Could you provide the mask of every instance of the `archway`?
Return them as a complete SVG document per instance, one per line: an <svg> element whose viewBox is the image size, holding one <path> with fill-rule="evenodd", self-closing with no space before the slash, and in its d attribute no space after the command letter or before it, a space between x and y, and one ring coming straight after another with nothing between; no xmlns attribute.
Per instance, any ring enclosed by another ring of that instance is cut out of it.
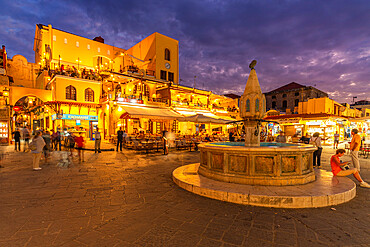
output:
<svg viewBox="0 0 370 247"><path fill-rule="evenodd" d="M33 133L39 129L50 128L50 119L44 119L44 113L50 110L43 105L44 101L38 97L34 95L28 95L22 97L16 101L13 107L13 110L11 114L12 124L12 129L19 128L29 128Z"/></svg>

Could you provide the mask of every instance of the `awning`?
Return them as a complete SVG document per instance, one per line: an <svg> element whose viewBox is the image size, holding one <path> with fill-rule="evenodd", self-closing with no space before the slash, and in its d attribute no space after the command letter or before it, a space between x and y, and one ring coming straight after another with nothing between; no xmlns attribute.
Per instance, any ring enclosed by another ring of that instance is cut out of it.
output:
<svg viewBox="0 0 370 247"><path fill-rule="evenodd" d="M186 117L182 120L179 121L186 121L200 123L206 123L221 124L225 124L229 122L228 120L225 120L217 118L209 117L201 114L197 114L192 116Z"/></svg>
<svg viewBox="0 0 370 247"><path fill-rule="evenodd" d="M176 112L185 116L185 118L179 121L200 122L198 119L209 120L202 123L210 123L208 122L219 124L224 124L230 122L236 121L236 119L230 117L224 116L218 116L208 110L195 109L177 108L173 108ZM205 117L209 118L211 119L206 119ZM202 115L200 118L198 117Z"/></svg>
<svg viewBox="0 0 370 247"><path fill-rule="evenodd" d="M199 114L201 114L208 117L218 118L218 116L217 116L210 111L206 110L196 109L178 108L174 108L174 110L178 113L183 115L187 117L189 116L193 116Z"/></svg>
<svg viewBox="0 0 370 247"><path fill-rule="evenodd" d="M123 114L122 114L120 118L123 119L128 118L128 114L130 118L140 118L140 117L144 118L159 119L178 120L184 118L181 115L167 108L156 107L142 106L130 105L126 105L120 104L120 108L121 107L127 112Z"/></svg>

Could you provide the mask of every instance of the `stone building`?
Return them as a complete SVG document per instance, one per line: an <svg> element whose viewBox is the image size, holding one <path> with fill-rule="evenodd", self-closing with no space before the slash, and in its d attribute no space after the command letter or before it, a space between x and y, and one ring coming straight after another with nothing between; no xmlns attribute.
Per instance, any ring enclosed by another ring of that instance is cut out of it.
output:
<svg viewBox="0 0 370 247"><path fill-rule="evenodd" d="M292 113L297 112L297 109L299 102L305 102L309 99L316 98L328 97L328 94L315 88L311 86L306 86L299 84L295 82L292 82L288 84L276 89L269 92L265 93L266 101L266 110L276 110L284 112L288 114Z"/></svg>

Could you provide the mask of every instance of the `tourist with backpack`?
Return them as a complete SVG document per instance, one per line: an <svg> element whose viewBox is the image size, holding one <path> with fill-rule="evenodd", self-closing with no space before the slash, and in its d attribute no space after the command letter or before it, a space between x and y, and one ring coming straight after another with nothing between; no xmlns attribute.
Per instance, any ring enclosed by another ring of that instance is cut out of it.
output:
<svg viewBox="0 0 370 247"><path fill-rule="evenodd" d="M42 169L39 165L39 164L45 143L44 139L42 137L42 133L41 131L37 131L35 136L33 137L31 142L29 145L29 147L33 156L33 170L37 171Z"/></svg>

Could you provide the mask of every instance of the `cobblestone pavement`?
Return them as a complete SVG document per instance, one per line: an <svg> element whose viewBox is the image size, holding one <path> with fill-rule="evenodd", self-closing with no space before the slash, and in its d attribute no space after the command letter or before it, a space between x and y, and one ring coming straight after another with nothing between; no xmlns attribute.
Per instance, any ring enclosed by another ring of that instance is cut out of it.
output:
<svg viewBox="0 0 370 247"><path fill-rule="evenodd" d="M151 154L139 154L134 151L92 153L86 151L85 162L79 165L75 156L75 164L68 168L61 168L56 165L61 153L55 151L51 160L46 164L41 160L42 171L32 171L32 158L30 153L14 152L12 146L0 148L4 155L0 172L0 246L195 246L357 246L370 246L369 189L357 187L357 196L350 202L332 207L313 209L277 209L238 205L204 198L181 189L172 182L171 174L174 169L182 165L199 162L199 152L175 151L164 157L161 153ZM370 182L370 157L362 160L362 176ZM323 154L324 169L329 169L328 161L334 149L325 148ZM343 161L350 158L343 156Z"/></svg>

